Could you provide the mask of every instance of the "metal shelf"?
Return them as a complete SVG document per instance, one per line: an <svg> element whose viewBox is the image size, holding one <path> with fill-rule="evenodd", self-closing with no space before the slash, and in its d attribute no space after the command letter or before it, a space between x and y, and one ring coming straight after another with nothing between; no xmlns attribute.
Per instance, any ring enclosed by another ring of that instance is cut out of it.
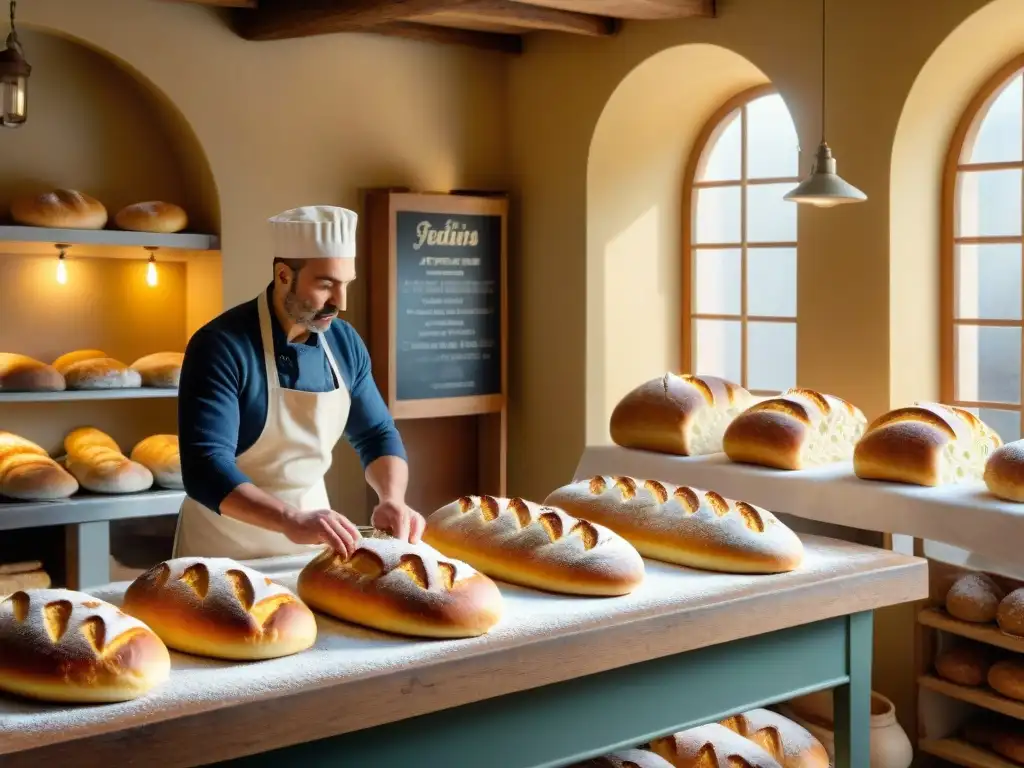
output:
<svg viewBox="0 0 1024 768"><path fill-rule="evenodd" d="M63 243L71 245L90 245L156 247L160 248L202 251L219 249L219 237L214 235L183 233L164 234L107 229L97 230L88 230L19 226L0 226L0 241L31 243Z"/></svg>
<svg viewBox="0 0 1024 768"><path fill-rule="evenodd" d="M35 392L30 391L22 392L0 392L0 405L8 403L91 401L167 398L176 398L179 390L172 388L158 388L134 387L99 390L74 390Z"/></svg>
<svg viewBox="0 0 1024 768"><path fill-rule="evenodd" d="M131 494L114 495L81 493L63 500L29 502L0 500L0 530L8 530L55 525L65 525L176 514L185 496L184 491L160 489Z"/></svg>

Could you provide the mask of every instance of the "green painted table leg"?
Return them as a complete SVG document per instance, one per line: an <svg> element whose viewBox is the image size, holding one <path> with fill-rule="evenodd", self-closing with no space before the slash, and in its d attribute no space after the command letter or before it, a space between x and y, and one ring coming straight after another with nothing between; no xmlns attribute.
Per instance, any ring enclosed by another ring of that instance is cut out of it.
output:
<svg viewBox="0 0 1024 768"><path fill-rule="evenodd" d="M869 611L848 616L848 642L847 646L849 677L849 683L837 687L834 692L835 768L868 768L870 763L870 716L872 677L873 617Z"/></svg>

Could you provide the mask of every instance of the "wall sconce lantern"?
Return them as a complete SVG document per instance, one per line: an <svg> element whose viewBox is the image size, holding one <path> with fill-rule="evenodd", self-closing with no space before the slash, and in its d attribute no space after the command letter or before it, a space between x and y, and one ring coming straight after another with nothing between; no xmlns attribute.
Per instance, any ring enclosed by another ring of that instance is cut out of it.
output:
<svg viewBox="0 0 1024 768"><path fill-rule="evenodd" d="M31 67L24 57L15 26L15 16L16 0L10 0L10 22L11 30L6 41L6 49L0 52L0 125L10 128L17 128L27 120L27 88Z"/></svg>

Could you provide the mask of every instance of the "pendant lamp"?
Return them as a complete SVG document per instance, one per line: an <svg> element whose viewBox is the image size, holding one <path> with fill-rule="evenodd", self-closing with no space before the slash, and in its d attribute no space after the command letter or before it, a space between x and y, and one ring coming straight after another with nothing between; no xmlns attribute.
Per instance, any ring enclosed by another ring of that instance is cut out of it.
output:
<svg viewBox="0 0 1024 768"><path fill-rule="evenodd" d="M864 201L868 198L863 192L847 182L836 173L836 161L825 139L825 8L826 0L822 0L822 42L821 71L822 139L817 151L810 175L796 187L783 197L788 201L824 208L833 207L837 205Z"/></svg>
<svg viewBox="0 0 1024 768"><path fill-rule="evenodd" d="M27 118L27 95L28 79L31 73L31 67L24 57L15 26L15 16L16 0L10 0L10 22L11 30L6 41L6 48L0 52L0 127L16 128L24 124Z"/></svg>

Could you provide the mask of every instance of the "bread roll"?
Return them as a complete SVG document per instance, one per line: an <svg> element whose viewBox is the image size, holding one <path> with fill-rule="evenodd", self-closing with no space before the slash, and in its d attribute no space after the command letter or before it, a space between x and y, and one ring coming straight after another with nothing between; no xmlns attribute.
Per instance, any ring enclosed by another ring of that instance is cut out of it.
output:
<svg viewBox="0 0 1024 768"><path fill-rule="evenodd" d="M716 493L695 488L629 477L596 476L561 487L550 494L544 503L563 510L571 515L603 525L629 541L641 555L666 562L709 570L742 573L773 573L795 570L803 560L803 546L800 538L767 510L742 502L728 500Z"/></svg>
<svg viewBox="0 0 1024 768"><path fill-rule="evenodd" d="M54 367L24 355L12 353L0 353L0 392L29 391L63 391L66 387L64 378Z"/></svg>
<svg viewBox="0 0 1024 768"><path fill-rule="evenodd" d="M991 750L1019 764L1024 764L1024 731L1017 725L996 729L991 742Z"/></svg>
<svg viewBox="0 0 1024 768"><path fill-rule="evenodd" d="M115 216L115 223L120 229L145 232L164 233L175 233L185 229L188 220L186 213L182 208L174 204L160 201L151 201L132 204L121 209Z"/></svg>
<svg viewBox="0 0 1024 768"><path fill-rule="evenodd" d="M446 558L427 544L414 544L396 539L367 537L359 540L356 548L348 560L328 547L301 570L297 586L300 597L316 610L349 622L403 635L443 638L463 638L485 634L499 621L502 611L502 595L491 579L462 562Z"/></svg>
<svg viewBox="0 0 1024 768"><path fill-rule="evenodd" d="M1013 502L1024 502L1024 440L1018 440L1001 446L993 452L986 462L983 474L983 479L989 491L996 497Z"/></svg>
<svg viewBox="0 0 1024 768"><path fill-rule="evenodd" d="M756 403L734 419L727 429L723 439L723 448L730 460L786 470L800 470L852 459L854 447L864 431L867 422L862 412L857 407L837 397L807 389L794 388L781 395Z"/></svg>
<svg viewBox="0 0 1024 768"><path fill-rule="evenodd" d="M652 750L677 768L782 768L779 762L761 747L718 723L711 723L659 738L651 742Z"/></svg>
<svg viewBox="0 0 1024 768"><path fill-rule="evenodd" d="M947 612L954 617L964 621L979 623L988 623L995 620L998 607L1005 594L1002 588L988 575L980 572L973 572L960 577L946 594L945 605Z"/></svg>
<svg viewBox="0 0 1024 768"><path fill-rule="evenodd" d="M854 452L854 473L862 479L890 481L925 486L935 486L981 480L988 457L1003 443L998 434L969 412L961 408L935 403L917 403L912 406L893 410L872 421Z"/></svg>
<svg viewBox="0 0 1024 768"><path fill-rule="evenodd" d="M70 366L80 361L98 358L105 358L109 356L103 351L96 349L81 349L69 352L62 355L53 362L53 366L61 375L65 374Z"/></svg>
<svg viewBox="0 0 1024 768"><path fill-rule="evenodd" d="M77 480L54 460L49 455L42 447L24 438L9 432L0 431L0 496L26 501L45 501L68 498L80 488Z"/></svg>
<svg viewBox="0 0 1024 768"><path fill-rule="evenodd" d="M75 190L58 189L47 193L18 197L11 203L11 218L19 224L42 227L98 230L104 228L108 219L108 213L103 204L88 195Z"/></svg>
<svg viewBox="0 0 1024 768"><path fill-rule="evenodd" d="M490 496L465 496L439 509L428 517L423 540L447 556L458 559L495 578L548 591L572 594L614 596L630 593L644 580L643 559L627 541L604 526L575 518L555 507L543 506L518 498L497 498Z"/></svg>
<svg viewBox="0 0 1024 768"><path fill-rule="evenodd" d="M130 456L131 460L145 467L152 473L155 483L161 487L169 489L184 489L183 483L179 447L179 439L177 435L169 434L151 435L141 441L133 448Z"/></svg>
<svg viewBox="0 0 1024 768"><path fill-rule="evenodd" d="M147 623L170 648L196 655L236 660L274 659L311 648L317 637L316 619L312 612L294 593L254 570L227 558L204 558L189 557L168 560L153 567L133 581L124 594L123 611Z"/></svg>
<svg viewBox="0 0 1024 768"><path fill-rule="evenodd" d="M1024 636L1024 588L1017 588L1004 597L998 605L996 615L996 621L1000 629L1007 634L1017 636Z"/></svg>
<svg viewBox="0 0 1024 768"><path fill-rule="evenodd" d="M184 354L179 352L161 352L148 355L140 358L130 365L131 369L139 373L141 378L141 385L145 387L178 388Z"/></svg>
<svg viewBox="0 0 1024 768"><path fill-rule="evenodd" d="M663 758L652 752L638 749L625 749L610 754L594 758L584 762L575 764L569 768L672 768L672 765Z"/></svg>
<svg viewBox="0 0 1024 768"><path fill-rule="evenodd" d="M724 719L720 724L757 745L767 752L784 768L829 768L831 763L825 746L805 728L783 716L767 709L760 708Z"/></svg>
<svg viewBox="0 0 1024 768"><path fill-rule="evenodd" d="M1018 658L1007 658L993 663L987 673L987 682L992 689L1006 697L1020 701L1024 701L1024 659Z"/></svg>
<svg viewBox="0 0 1024 768"><path fill-rule="evenodd" d="M613 410L610 421L610 437L618 445L628 448L680 455L695 456L721 452L723 434L729 423L754 400L747 390L727 380L713 376L678 375L667 373L662 377L646 382L625 395Z"/></svg>
<svg viewBox="0 0 1024 768"><path fill-rule="evenodd" d="M170 658L166 646L145 624L125 614L109 603L80 592L62 589L19 590L0 603L0 690L40 700L74 703L95 703L124 701L140 697L166 680L170 671Z"/></svg>
<svg viewBox="0 0 1024 768"><path fill-rule="evenodd" d="M68 470L73 474L82 487L94 492L111 494L140 492L149 489L153 483L153 475L146 467L127 458L114 440L104 433L92 427L83 427L74 430L65 437L64 444L67 455L65 462Z"/></svg>
<svg viewBox="0 0 1024 768"><path fill-rule="evenodd" d="M128 367L123 363L112 358L105 357L81 360L67 367L64 375L68 389L75 390L96 390L105 389L136 388L141 386L141 377L138 372Z"/></svg>
<svg viewBox="0 0 1024 768"><path fill-rule="evenodd" d="M963 642L939 654L935 660L936 673L941 677L956 684L967 686L979 686L984 684L993 661L994 653L990 647L980 643Z"/></svg>

